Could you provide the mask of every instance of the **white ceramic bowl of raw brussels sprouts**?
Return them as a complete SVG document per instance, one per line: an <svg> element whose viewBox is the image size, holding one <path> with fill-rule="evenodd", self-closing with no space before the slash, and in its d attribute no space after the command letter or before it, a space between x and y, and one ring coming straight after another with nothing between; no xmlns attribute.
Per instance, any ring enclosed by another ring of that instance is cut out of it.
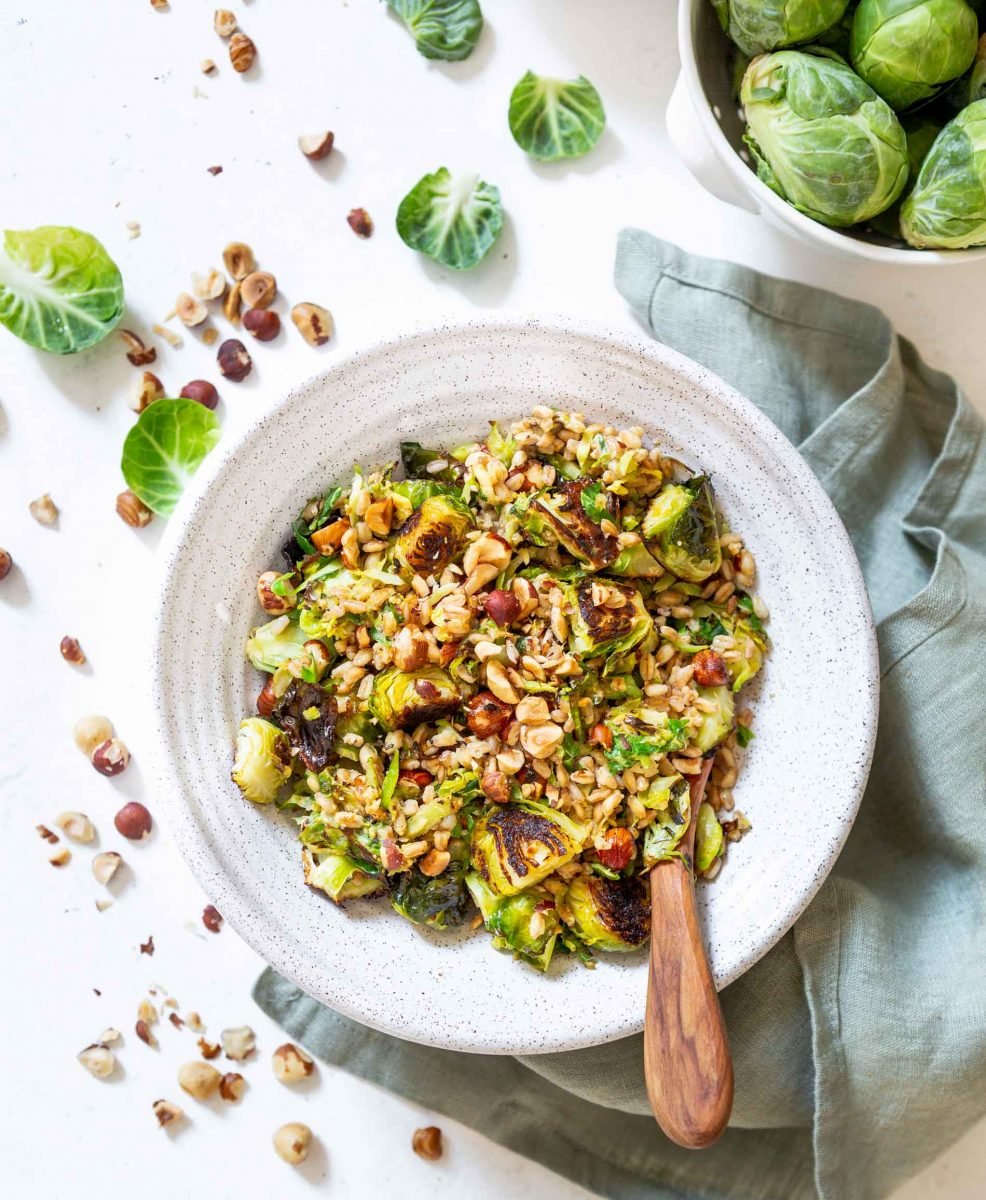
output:
<svg viewBox="0 0 986 1200"><path fill-rule="evenodd" d="M743 124L734 95L733 58L730 42L722 30L711 0L679 0L678 34L681 69L667 108L667 126L670 138L682 160L699 183L713 195L741 209L763 216L767 221L816 246L842 254L876 263L927 267L961 263L986 258L986 248L940 251L885 243L884 239L860 226L847 229L831 228L799 212L758 178L743 143Z"/></svg>

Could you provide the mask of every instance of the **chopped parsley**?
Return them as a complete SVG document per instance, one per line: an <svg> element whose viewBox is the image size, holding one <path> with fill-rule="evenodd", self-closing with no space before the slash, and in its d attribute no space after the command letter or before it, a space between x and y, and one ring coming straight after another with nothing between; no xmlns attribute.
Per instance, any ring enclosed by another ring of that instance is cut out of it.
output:
<svg viewBox="0 0 986 1200"><path fill-rule="evenodd" d="M588 517L597 524L610 517L610 512L606 502L606 494L603 489L603 484L598 481L594 481L582 489L580 498L583 509Z"/></svg>
<svg viewBox="0 0 986 1200"><path fill-rule="evenodd" d="M343 495L343 489L337 486L329 491L322 500L319 511L308 527L308 533L314 532L327 524L336 505Z"/></svg>
<svg viewBox="0 0 986 1200"><path fill-rule="evenodd" d="M752 597L748 594L743 593L738 600L737 605L738 610L744 613L747 623L751 629L756 632L763 632L763 624L754 612Z"/></svg>
<svg viewBox="0 0 986 1200"><path fill-rule="evenodd" d="M739 746L743 748L747 747L752 740L754 739L755 735L752 729L747 726L739 725L736 730L736 739Z"/></svg>

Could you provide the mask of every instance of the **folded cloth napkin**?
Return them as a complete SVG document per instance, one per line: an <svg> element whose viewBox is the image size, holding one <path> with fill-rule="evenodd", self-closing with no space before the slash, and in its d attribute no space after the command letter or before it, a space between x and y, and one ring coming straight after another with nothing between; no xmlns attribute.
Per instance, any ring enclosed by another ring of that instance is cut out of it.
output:
<svg viewBox="0 0 986 1200"><path fill-rule="evenodd" d="M625 231L619 240L616 286L654 336L715 371L760 407L798 447L839 509L861 561L878 625L882 680L880 729L872 773L856 825L832 874L790 934L721 996L735 1056L736 1102L731 1126L716 1147L697 1153L679 1150L660 1134L649 1115L642 1073L640 1036L581 1051L513 1059L437 1051L378 1034L320 1006L270 970L259 979L254 994L260 1006L320 1057L456 1119L604 1196L618 1199L747 1197L751 1200L865 1200L883 1196L942 1151L986 1110L986 668L986 443L984 425L948 376L929 368L876 309L806 286L775 280L738 266L691 256L640 231Z"/></svg>

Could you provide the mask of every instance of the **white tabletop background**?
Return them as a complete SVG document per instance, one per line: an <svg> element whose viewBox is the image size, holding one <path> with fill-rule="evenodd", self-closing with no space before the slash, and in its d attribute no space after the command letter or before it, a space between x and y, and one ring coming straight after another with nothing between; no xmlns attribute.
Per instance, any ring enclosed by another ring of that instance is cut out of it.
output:
<svg viewBox="0 0 986 1200"><path fill-rule="evenodd" d="M178 351L159 342L156 370L171 395L195 376L220 382L226 435L253 420L292 386L355 347L432 316L561 312L631 326L611 279L616 231L635 224L697 250L838 290L882 306L935 366L947 369L983 404L983 267L879 269L817 253L703 193L676 161L664 131L663 112L678 66L673 0L485 0L487 24L477 51L466 64L430 65L377 0L241 0L233 5L260 53L248 77L235 75L212 28L212 2L179 0L160 13L145 0L0 0L0 70L5 98L0 147L0 217L5 228L68 222L97 234L124 271L129 326L146 331L167 313L192 272L217 263L228 240L246 240L279 281L283 303L314 299L334 312L338 336L321 351L306 347L289 323L278 342L255 348L255 371L244 385L221 382L211 352L192 335ZM0 641L3 665L0 831L4 889L0 1180L13 1196L143 1198L337 1195L573 1200L583 1191L442 1117L448 1153L440 1164L423 1163L409 1151L410 1133L433 1115L329 1068L301 1090L287 1089L270 1075L269 1053L282 1039L248 997L261 963L231 929L207 934L198 921L205 899L160 827L146 845L121 844L111 818L127 797L154 803L141 772L152 731L146 710L147 600L162 521L135 533L114 515L120 446L133 417L126 397L135 374L116 336L82 357L44 356L0 330L0 540L18 566L0 586ZM412 183L441 164L475 170L501 187L508 216L503 236L483 267L458 279L404 248L393 228L397 203ZM260 1054L243 1068L250 1088L239 1106L184 1104L192 1120L173 1138L157 1128L149 1105L161 1095L181 1100L174 1073L195 1051L191 1033L159 1025L159 1049L144 1047L132 1033L138 1002L152 983L203 1015L211 1033L245 1022L257 1029ZM529 66L542 73L591 77L605 99L609 128L593 154L570 167L533 165L512 142L504 118L510 88ZM87 811L99 830L98 848L120 848L131 868L109 911L96 911L90 847L75 847L70 865L55 871L34 828L66 808ZM982 1196L986 1128L980 1127L898 1195L897 1200L972 1200ZM97 776L71 743L72 723L90 711L109 714L135 758L116 782ZM108 1083L90 1078L74 1057L108 1025L124 1031L118 1076ZM320 1147L300 1170L281 1164L269 1146L274 1127L293 1118L312 1125ZM335 130L337 150L315 167L297 151L296 136L325 128ZM27 502L50 491L62 512L56 528L42 528L28 515ZM354 237L344 218L355 205L367 207L378 227L369 242ZM72 669L57 652L63 634L79 637L91 665ZM198 71L206 56L220 64L213 78ZM127 221L140 222L141 236L129 239ZM153 934L153 959L137 948Z"/></svg>

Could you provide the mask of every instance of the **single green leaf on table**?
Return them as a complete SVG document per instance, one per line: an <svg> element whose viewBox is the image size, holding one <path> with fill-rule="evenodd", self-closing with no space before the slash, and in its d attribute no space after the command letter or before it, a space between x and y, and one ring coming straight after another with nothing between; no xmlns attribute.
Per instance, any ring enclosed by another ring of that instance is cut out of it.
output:
<svg viewBox="0 0 986 1200"><path fill-rule="evenodd" d="M532 157L540 161L551 161L582 156L594 147L605 127L605 113L599 93L583 75L571 81L539 76L529 70L515 87L511 95L508 116L510 130L517 144Z"/></svg>
<svg viewBox="0 0 986 1200"><path fill-rule="evenodd" d="M386 0L390 9L402 19L414 38L418 51L426 58L448 61L458 61L467 58L475 47L483 27L483 17L478 0Z"/></svg>
<svg viewBox="0 0 986 1200"><path fill-rule="evenodd" d="M398 210L396 222L399 235L408 246L455 270L467 270L476 266L489 251L502 230L503 216L499 189L479 179L477 175L454 176L442 166L436 172L424 176L403 199Z"/></svg>
<svg viewBox="0 0 986 1200"><path fill-rule="evenodd" d="M6 254L0 258L0 322L30 346L53 353L68 354L86 349L103 339L117 323L123 313L123 284L119 269L96 238L72 227L44 226L28 231L5 230L3 248Z"/></svg>
<svg viewBox="0 0 986 1200"><path fill-rule="evenodd" d="M143 412L124 440L121 468L128 487L150 508L159 515L169 515L174 509L186 484L220 438L219 422L214 413L195 401L186 399L164 399L155 402Z"/></svg>

